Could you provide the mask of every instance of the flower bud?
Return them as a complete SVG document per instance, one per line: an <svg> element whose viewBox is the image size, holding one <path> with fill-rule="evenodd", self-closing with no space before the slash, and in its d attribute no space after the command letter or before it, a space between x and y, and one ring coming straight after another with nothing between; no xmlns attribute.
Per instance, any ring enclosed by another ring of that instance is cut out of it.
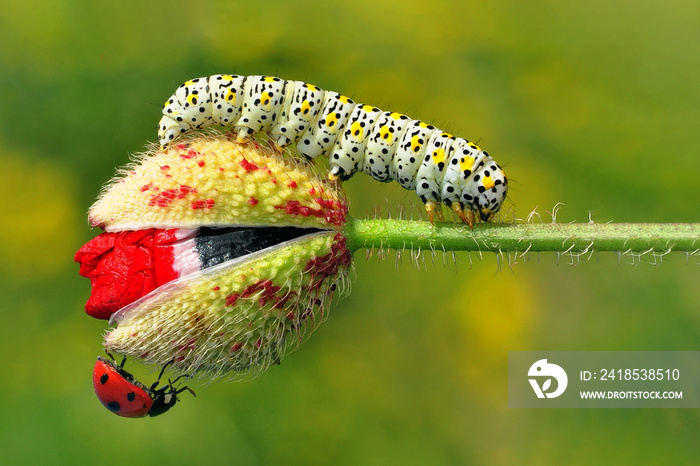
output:
<svg viewBox="0 0 700 466"><path fill-rule="evenodd" d="M255 141L242 145L224 135L198 135L166 150L153 150L141 157L108 186L89 212L90 224L107 230L77 251L76 260L81 263L81 274L91 279L93 291L85 310L96 318L108 318L116 327L105 335L105 349L161 367L171 361L173 370L215 378L229 377L237 373L259 371L281 360L285 351L299 344L326 316L335 291L346 284L351 255L340 231L346 221L347 203L339 186L319 176L310 164L285 156Z"/></svg>

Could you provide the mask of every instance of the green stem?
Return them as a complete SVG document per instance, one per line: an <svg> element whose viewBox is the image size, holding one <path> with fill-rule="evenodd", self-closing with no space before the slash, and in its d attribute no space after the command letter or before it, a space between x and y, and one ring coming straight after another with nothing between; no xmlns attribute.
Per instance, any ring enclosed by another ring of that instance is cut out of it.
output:
<svg viewBox="0 0 700 466"><path fill-rule="evenodd" d="M479 224L472 230L463 224L439 223L433 226L429 222L385 219L373 220L363 220L351 218L344 229L351 252L364 248L415 249L427 250L508 252L513 251L550 251L579 254L593 250L641 253L649 252L664 253L672 251L696 252L700 247L700 224L604 224L586 223L558 224L554 223L544 224L521 223L515 224Z"/></svg>

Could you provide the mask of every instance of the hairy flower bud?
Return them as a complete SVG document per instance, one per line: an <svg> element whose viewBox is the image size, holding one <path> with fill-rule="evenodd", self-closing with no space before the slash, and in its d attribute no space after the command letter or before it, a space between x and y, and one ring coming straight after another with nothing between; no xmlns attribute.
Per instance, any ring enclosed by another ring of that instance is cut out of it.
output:
<svg viewBox="0 0 700 466"><path fill-rule="evenodd" d="M89 211L90 224L107 230L77 251L76 258L81 264L81 274L91 279L93 292L85 310L96 318L108 318L116 327L105 334L105 349L161 367L172 360L172 368L184 373L215 378L230 377L238 373L260 371L282 359L285 351L298 345L325 318L336 289L345 287L352 258L340 229L345 223L348 205L339 187L318 175L310 164L288 158L257 141L242 145L224 136L199 135L165 150L152 150L112 181Z"/></svg>

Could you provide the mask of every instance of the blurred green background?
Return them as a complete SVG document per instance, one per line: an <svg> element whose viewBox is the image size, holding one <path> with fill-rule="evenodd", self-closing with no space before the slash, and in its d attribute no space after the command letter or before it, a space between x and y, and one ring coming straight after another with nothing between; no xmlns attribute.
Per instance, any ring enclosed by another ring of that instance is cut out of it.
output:
<svg viewBox="0 0 700 466"><path fill-rule="evenodd" d="M0 0L0 284L0 462L7 464L181 464L207 461L234 464L589 464L603 461L620 464L692 463L698 460L699 410L649 409L516 410L507 408L507 354L514 350L700 350L700 259L677 254L657 267L604 253L574 267L548 253L500 269L495 255L462 254L417 268L407 260L396 266L393 252L384 262L357 253L352 293L332 310L330 317L301 348L259 378L241 383L195 384L196 400L184 393L181 405L157 419L120 419L103 408L92 393L91 372L106 325L82 312L90 289L71 256L97 232L88 228L84 214L114 170L155 137L162 103L185 79L218 73L265 74L307 81L379 107L404 112L476 141L506 167L512 186L506 209L520 219L537 207L545 222L554 204L563 202L557 221L621 222L700 222L700 12L697 1L406 1L245 2ZM359 175L346 185L353 215L361 217L420 204L415 194ZM154 375L132 365L148 381Z"/></svg>

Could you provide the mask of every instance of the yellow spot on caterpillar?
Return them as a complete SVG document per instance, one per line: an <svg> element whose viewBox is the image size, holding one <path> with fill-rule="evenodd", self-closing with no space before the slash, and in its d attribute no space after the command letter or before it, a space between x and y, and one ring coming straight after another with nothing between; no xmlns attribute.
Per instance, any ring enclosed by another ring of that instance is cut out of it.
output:
<svg viewBox="0 0 700 466"><path fill-rule="evenodd" d="M496 185L490 176L487 176L482 178L483 185L487 190L492 188Z"/></svg>
<svg viewBox="0 0 700 466"><path fill-rule="evenodd" d="M360 123L361 122L355 122L351 125L350 129L352 136L360 140L362 140L363 136L363 129Z"/></svg>
<svg viewBox="0 0 700 466"><path fill-rule="evenodd" d="M363 110L369 113L370 112L376 112L381 110L379 108L369 105L365 105L367 104L363 105L362 110Z"/></svg>
<svg viewBox="0 0 700 466"><path fill-rule="evenodd" d="M193 94L188 95L186 99L188 103L192 105L196 105L197 104L197 100L198 94L193 93Z"/></svg>
<svg viewBox="0 0 700 466"><path fill-rule="evenodd" d="M422 145L420 142L420 135L414 135L411 139L411 148L413 152L417 152L421 147Z"/></svg>
<svg viewBox="0 0 700 466"><path fill-rule="evenodd" d="M184 86L191 86L195 84L195 81L193 80L189 80L184 83Z"/></svg>
<svg viewBox="0 0 700 466"><path fill-rule="evenodd" d="M380 133L380 138L386 141L386 143L391 144L393 136L388 125L385 125L380 128L379 135Z"/></svg>
<svg viewBox="0 0 700 466"><path fill-rule="evenodd" d="M424 128L422 129L427 129L430 125L422 121L419 122L419 127Z"/></svg>
<svg viewBox="0 0 700 466"><path fill-rule="evenodd" d="M350 100L349 98L343 95L338 95L338 100L344 104L348 104Z"/></svg>
<svg viewBox="0 0 700 466"><path fill-rule="evenodd" d="M231 103L235 103L236 99L236 92L233 91L235 90L229 89L228 89L226 94L225 96L225 100Z"/></svg>
<svg viewBox="0 0 700 466"><path fill-rule="evenodd" d="M272 95L272 93L266 91L261 94L261 104L264 106L269 108L269 105L271 101Z"/></svg>
<svg viewBox="0 0 700 466"><path fill-rule="evenodd" d="M471 170L474 164L475 160L473 157L465 157L460 160L460 167L462 171Z"/></svg>
<svg viewBox="0 0 700 466"><path fill-rule="evenodd" d="M404 115L396 112L392 112L389 116L391 118L397 120L401 119Z"/></svg>
<svg viewBox="0 0 700 466"><path fill-rule="evenodd" d="M449 133L443 132L441 136L447 138L453 138L453 135Z"/></svg>
<svg viewBox="0 0 700 466"><path fill-rule="evenodd" d="M301 106L301 110L303 114L307 114L311 108L310 102L308 100L304 100Z"/></svg>
<svg viewBox="0 0 700 466"><path fill-rule="evenodd" d="M305 87L310 90L314 91L318 91L321 89L316 86L312 84L306 83L305 82Z"/></svg>
<svg viewBox="0 0 700 466"><path fill-rule="evenodd" d="M266 77L264 79L265 82L270 83L275 82L275 78L270 76Z"/></svg>
<svg viewBox="0 0 700 466"><path fill-rule="evenodd" d="M225 74L221 76L223 80L231 81L233 80L233 76L229 74Z"/></svg>
<svg viewBox="0 0 700 466"><path fill-rule="evenodd" d="M336 113L332 113L325 117L325 126L329 129L334 132L337 126L336 124L338 120L337 114Z"/></svg>
<svg viewBox="0 0 700 466"><path fill-rule="evenodd" d="M440 149L436 149L433 153L433 160L436 165L441 164L439 163L444 163L445 156L445 152L443 148L438 148Z"/></svg>

